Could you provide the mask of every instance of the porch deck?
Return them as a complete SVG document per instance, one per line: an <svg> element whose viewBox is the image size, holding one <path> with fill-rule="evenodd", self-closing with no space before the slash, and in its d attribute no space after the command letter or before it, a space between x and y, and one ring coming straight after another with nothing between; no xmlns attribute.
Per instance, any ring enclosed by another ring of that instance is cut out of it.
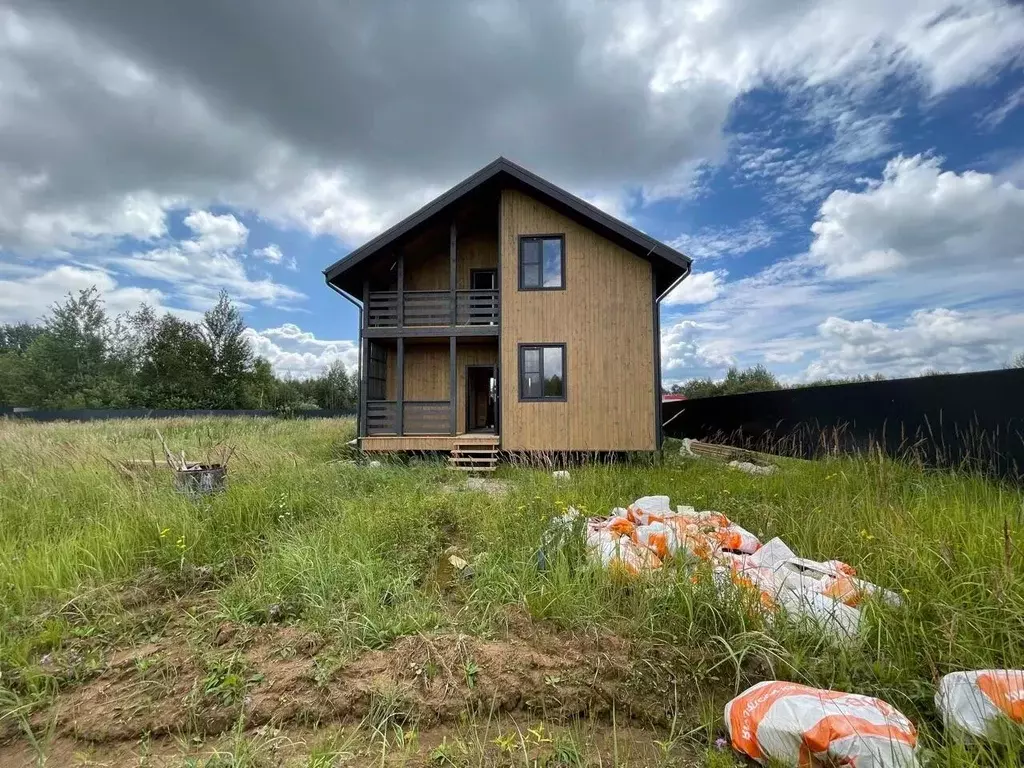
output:
<svg viewBox="0 0 1024 768"><path fill-rule="evenodd" d="M361 438L361 449L366 452L423 451L450 451L457 445L467 446L476 445L483 447L498 446L500 438L498 434L486 433L464 433L459 435L371 436Z"/></svg>

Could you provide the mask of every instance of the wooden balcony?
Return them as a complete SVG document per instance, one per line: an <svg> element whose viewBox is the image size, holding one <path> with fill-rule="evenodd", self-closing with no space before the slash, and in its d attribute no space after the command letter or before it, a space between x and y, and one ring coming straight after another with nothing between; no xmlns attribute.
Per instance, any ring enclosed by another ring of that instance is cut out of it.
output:
<svg viewBox="0 0 1024 768"><path fill-rule="evenodd" d="M413 436L418 435L440 435L449 434L451 429L451 403L447 401L403 401L402 406L402 415L401 434ZM367 402L366 417L366 427L367 435L399 435L398 409L399 405L396 400L372 400Z"/></svg>
<svg viewBox="0 0 1024 768"><path fill-rule="evenodd" d="M465 328L474 335L497 335L500 312L499 294L497 290L471 289L453 290L403 291L378 291L369 293L366 310L366 329L369 336L377 335L373 331L416 329L428 333L431 328Z"/></svg>

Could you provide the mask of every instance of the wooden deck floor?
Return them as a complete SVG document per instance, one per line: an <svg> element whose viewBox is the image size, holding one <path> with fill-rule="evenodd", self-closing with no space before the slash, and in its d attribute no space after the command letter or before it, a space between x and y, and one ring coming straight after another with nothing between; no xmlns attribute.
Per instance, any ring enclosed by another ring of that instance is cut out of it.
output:
<svg viewBox="0 0 1024 768"><path fill-rule="evenodd" d="M361 438L361 449L366 452L413 451L449 451L457 444L464 445L477 444L483 446L491 446L498 445L500 439L499 435L482 433L465 433L456 435L398 436L379 435Z"/></svg>

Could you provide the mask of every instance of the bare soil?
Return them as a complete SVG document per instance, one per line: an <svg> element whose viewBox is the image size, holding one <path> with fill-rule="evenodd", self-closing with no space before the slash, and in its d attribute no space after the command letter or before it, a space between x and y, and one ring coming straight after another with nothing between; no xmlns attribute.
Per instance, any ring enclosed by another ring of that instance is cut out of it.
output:
<svg viewBox="0 0 1024 768"><path fill-rule="evenodd" d="M238 733L253 734L270 728L288 743L296 730L363 724L380 733L402 727L443 735L455 727L507 717L562 724L580 719L610 722L614 716L620 724L665 725L678 688L670 683L679 659L660 661L613 634L569 634L533 622L518 610L509 611L502 636L489 638L437 633L402 637L388 648L357 653L333 646L328 638L298 626L216 624L212 596L208 593L169 599L150 590L126 590L121 601L139 623L156 630L144 643L102 649L102 663L84 683L64 678L52 705L31 715L28 721L35 735L44 734L52 764L62 764L58 753L103 755L100 765L138 764L138 745L176 744L179 761L181 744L209 744ZM36 752L12 719L0 735L0 766L34 761Z"/></svg>

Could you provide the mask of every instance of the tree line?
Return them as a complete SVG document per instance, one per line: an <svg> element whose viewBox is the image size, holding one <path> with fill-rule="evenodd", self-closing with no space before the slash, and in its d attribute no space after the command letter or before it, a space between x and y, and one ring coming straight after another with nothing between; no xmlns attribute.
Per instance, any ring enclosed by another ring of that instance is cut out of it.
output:
<svg viewBox="0 0 1024 768"><path fill-rule="evenodd" d="M717 381L708 377L692 379L683 383L673 385L669 391L673 394L681 394L690 399L756 392L778 390L787 388L808 387L885 380L884 376L880 374L818 380L792 385L787 385L779 381L777 377L762 364L745 369L730 367L723 379Z"/></svg>
<svg viewBox="0 0 1024 768"><path fill-rule="evenodd" d="M358 383L338 360L314 378L301 380L276 376L268 360L255 355L240 311L223 291L215 305L197 322L186 321L169 313L160 316L149 306L110 318L95 286L52 306L40 323L0 324L0 405L60 409L85 408L240 409L355 409Z"/></svg>

